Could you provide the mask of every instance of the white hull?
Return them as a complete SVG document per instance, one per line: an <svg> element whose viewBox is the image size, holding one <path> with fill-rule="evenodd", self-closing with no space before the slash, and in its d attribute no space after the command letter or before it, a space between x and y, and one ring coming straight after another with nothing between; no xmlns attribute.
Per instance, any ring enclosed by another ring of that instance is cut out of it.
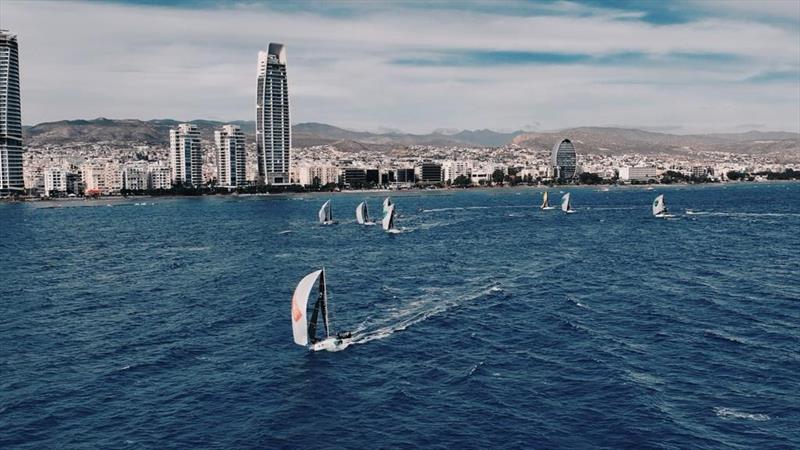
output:
<svg viewBox="0 0 800 450"><path fill-rule="evenodd" d="M660 213L653 216L656 218L671 218L676 217L675 215L666 213Z"/></svg>
<svg viewBox="0 0 800 450"><path fill-rule="evenodd" d="M549 206L547 207L542 207L539 209L544 210L553 210L557 208L554 206Z"/></svg>
<svg viewBox="0 0 800 450"><path fill-rule="evenodd" d="M332 337L310 344L309 345L309 350L314 351L329 351L333 352L342 350L349 346L352 340L351 338L341 339L337 337Z"/></svg>
<svg viewBox="0 0 800 450"><path fill-rule="evenodd" d="M321 225L333 225L338 223L337 221L333 220L331 221L325 221L321 222Z"/></svg>
<svg viewBox="0 0 800 450"><path fill-rule="evenodd" d="M566 210L568 211L563 211L567 214L572 214L576 212L575 210Z"/></svg>

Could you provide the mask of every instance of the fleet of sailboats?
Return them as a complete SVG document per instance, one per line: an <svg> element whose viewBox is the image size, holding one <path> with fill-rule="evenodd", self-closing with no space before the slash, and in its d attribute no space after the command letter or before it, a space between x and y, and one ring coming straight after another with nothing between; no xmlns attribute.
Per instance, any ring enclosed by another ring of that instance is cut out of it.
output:
<svg viewBox="0 0 800 450"><path fill-rule="evenodd" d="M296 287L292 300L292 321L294 342L299 345L306 346L313 351L325 350L330 351L342 350L350 344L352 337L350 332L331 333L331 328L325 272L324 268L306 275ZM381 224L383 230L392 233L399 232L395 223L396 215L395 206L388 196L383 202L383 216ZM667 211L663 193L656 197L652 204L652 213L654 217L661 218L675 217ZM368 207L366 201L361 201L355 209L357 223L363 225L375 225L369 218ZM319 211L319 223L326 225L337 223L332 216L330 199L322 205ZM563 212L569 214L577 212L572 208L570 192L562 195L560 208ZM314 287L319 282L317 298L314 304L310 318L307 317L308 300ZM542 196L541 210L551 210L557 208L549 204L549 191L543 191ZM319 322L323 330L318 337Z"/></svg>
<svg viewBox="0 0 800 450"><path fill-rule="evenodd" d="M313 351L335 351L343 349L350 344L352 337L351 332L340 332L335 334L331 333L331 324L329 313L327 286L324 267L307 275L298 284L293 295L291 309L293 337L295 343L302 346L306 346ZM306 316L309 297L318 280L318 293L310 319ZM322 334L318 336L318 324L321 315Z"/></svg>

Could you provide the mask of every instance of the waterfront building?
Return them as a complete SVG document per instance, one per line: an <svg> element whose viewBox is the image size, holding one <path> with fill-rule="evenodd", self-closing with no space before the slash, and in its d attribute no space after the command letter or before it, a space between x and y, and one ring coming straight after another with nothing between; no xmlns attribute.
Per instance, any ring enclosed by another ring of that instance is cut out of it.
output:
<svg viewBox="0 0 800 450"><path fill-rule="evenodd" d="M350 167L346 168L342 168L340 173L341 177L341 182L346 185L359 187L363 187L366 182L366 171L362 168L357 168Z"/></svg>
<svg viewBox="0 0 800 450"><path fill-rule="evenodd" d="M104 194L118 194L123 188L123 171L119 164L113 163L107 163L104 169L105 187Z"/></svg>
<svg viewBox="0 0 800 450"><path fill-rule="evenodd" d="M245 137L240 127L235 125L224 125L221 130L215 131L217 178L218 186L228 188L234 188L245 185L246 168L245 145Z"/></svg>
<svg viewBox="0 0 800 450"><path fill-rule="evenodd" d="M634 167L624 166L619 168L618 175L620 181L645 181L657 178L657 169L654 167Z"/></svg>
<svg viewBox="0 0 800 450"><path fill-rule="evenodd" d="M190 124L181 124L175 129L170 130L170 164L172 172L171 177L172 183L176 185L186 185L196 187L202 185L202 157L200 133L196 125Z"/></svg>
<svg viewBox="0 0 800 450"><path fill-rule="evenodd" d="M267 184L290 184L291 148L291 131L289 97L286 67L286 47L282 44L270 43L266 52L262 51L258 53L256 112L256 144L259 182Z"/></svg>
<svg viewBox="0 0 800 450"><path fill-rule="evenodd" d="M148 178L148 188L154 190L169 190L172 186L172 173L171 168L167 167L156 166L149 169Z"/></svg>
<svg viewBox="0 0 800 450"><path fill-rule="evenodd" d="M416 182L415 175L415 170L412 168L405 168L401 169L395 169L395 183L403 183L412 184Z"/></svg>
<svg viewBox="0 0 800 450"><path fill-rule="evenodd" d="M122 189L133 191L142 191L148 189L149 179L149 174L146 169L139 167L125 167L122 171Z"/></svg>
<svg viewBox="0 0 800 450"><path fill-rule="evenodd" d="M48 197L57 195L60 193L67 193L67 172L61 168L50 168L44 171L44 195Z"/></svg>
<svg viewBox="0 0 800 450"><path fill-rule="evenodd" d="M8 195L23 192L25 186L23 176L23 158L19 67L19 61L17 36L10 33L6 30L0 30L0 195Z"/></svg>
<svg viewBox="0 0 800 450"><path fill-rule="evenodd" d="M367 169L366 172L366 182L372 184L376 186L381 184L380 170L378 169Z"/></svg>
<svg viewBox="0 0 800 450"><path fill-rule="evenodd" d="M708 172L707 171L706 167L702 166L692 166L691 171L691 176L697 178L702 178L706 176Z"/></svg>
<svg viewBox="0 0 800 450"><path fill-rule="evenodd" d="M338 167L331 165L323 165L319 166L309 165L305 165L296 167L297 175L297 180L299 184L309 186L314 184L315 178L320 186L332 183L338 183L338 179L339 171Z"/></svg>
<svg viewBox="0 0 800 450"><path fill-rule="evenodd" d="M472 171L472 164L467 161L447 161L442 166L443 176L443 180L452 182L453 181L460 176L463 176L469 178Z"/></svg>
<svg viewBox="0 0 800 450"><path fill-rule="evenodd" d="M554 145L551 156L551 165L553 177L559 181L564 182L572 180L576 176L577 162L577 158L574 146L569 139L563 139Z"/></svg>
<svg viewBox="0 0 800 450"><path fill-rule="evenodd" d="M94 194L98 195L106 192L106 186L105 167L93 164L89 164L82 167L82 172L85 189L85 193L88 195Z"/></svg>
<svg viewBox="0 0 800 450"><path fill-rule="evenodd" d="M442 165L437 163L429 162L424 162L418 167L419 173L417 177L418 180L423 183L442 183Z"/></svg>
<svg viewBox="0 0 800 450"><path fill-rule="evenodd" d="M84 185L82 179L82 173L79 169L77 172L68 172L66 176L67 190L67 194L82 195L84 192Z"/></svg>

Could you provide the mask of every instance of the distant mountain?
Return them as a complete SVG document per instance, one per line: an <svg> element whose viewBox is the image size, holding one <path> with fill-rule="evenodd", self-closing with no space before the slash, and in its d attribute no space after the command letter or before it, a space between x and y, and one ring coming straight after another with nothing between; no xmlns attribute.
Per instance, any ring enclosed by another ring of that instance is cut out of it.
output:
<svg viewBox="0 0 800 450"><path fill-rule="evenodd" d="M732 134L682 135L651 132L634 129L594 127L580 127L551 132L523 133L513 138L512 143L520 146L549 149L563 138L569 138L575 145L577 152L618 154L633 153L645 154L668 153L681 153L697 151L720 151L747 154L782 153L786 152L797 154L800 150L800 133L750 131L746 133Z"/></svg>
<svg viewBox="0 0 800 450"><path fill-rule="evenodd" d="M413 145L495 147L510 144L533 148L549 149L563 137L571 138L580 153L605 153L614 154L637 153L646 154L703 151L721 151L752 154L782 153L796 155L800 152L800 133L751 131L735 134L678 135L621 128L597 127L583 127L547 132L498 132L486 129L478 130L449 130L441 129L429 134L413 134L389 130L383 133L355 131L321 123L303 123L292 126L294 147L308 147L318 145L331 145L343 151L368 151L387 152L397 148ZM182 122L169 119L161 119L145 121L98 118L91 120L73 120L43 123L23 129L28 145L37 145L75 143L120 142L168 146L169 130ZM227 122L240 125L251 142L255 131L254 121L225 122L206 120L194 120L204 139L212 140L214 131Z"/></svg>

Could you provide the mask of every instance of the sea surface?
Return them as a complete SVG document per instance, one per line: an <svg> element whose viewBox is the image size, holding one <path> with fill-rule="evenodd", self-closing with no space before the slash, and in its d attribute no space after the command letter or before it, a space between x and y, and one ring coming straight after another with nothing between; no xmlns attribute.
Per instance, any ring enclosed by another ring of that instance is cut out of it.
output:
<svg viewBox="0 0 800 450"><path fill-rule="evenodd" d="M399 235L354 223L357 202L368 200L371 216L378 216L384 193L250 197L154 198L117 201L0 204L0 448L609 448L800 448L800 184L746 184L689 187L550 189L555 204L563 191L571 191L575 214L538 210L542 190L532 188L394 193ZM290 315L291 294L303 275L325 266L335 329L354 331L354 343L343 351L312 353L292 342ZM653 219L649 205L662 192L675 219ZM339 225L321 226L315 222L320 205L329 198Z"/></svg>

